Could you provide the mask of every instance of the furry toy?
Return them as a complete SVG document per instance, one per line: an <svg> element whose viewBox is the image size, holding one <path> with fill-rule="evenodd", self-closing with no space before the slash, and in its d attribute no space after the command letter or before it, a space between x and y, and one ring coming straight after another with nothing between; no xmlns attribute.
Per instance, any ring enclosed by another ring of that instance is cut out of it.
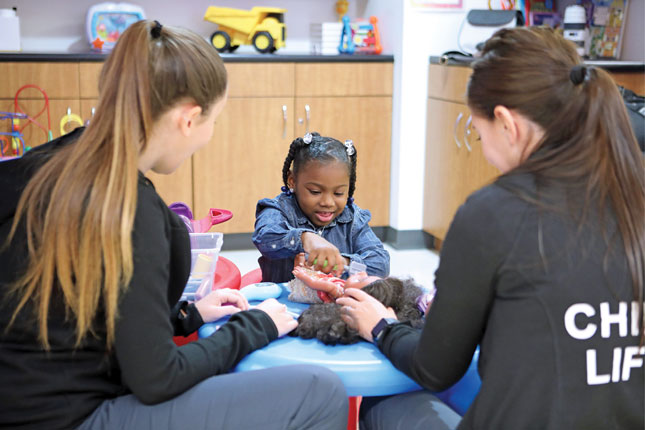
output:
<svg viewBox="0 0 645 430"><path fill-rule="evenodd" d="M315 338L329 345L355 343L362 339L356 330L350 328L341 318L340 310L341 306L335 303L321 303L312 305L302 313L298 319L298 326L290 335L297 336L307 339ZM401 322L407 322L417 329L424 325L422 306L420 299L425 296L424 291L411 279L400 279L392 277L388 277L373 282L363 288L364 291L374 297L386 306L392 308Z"/></svg>

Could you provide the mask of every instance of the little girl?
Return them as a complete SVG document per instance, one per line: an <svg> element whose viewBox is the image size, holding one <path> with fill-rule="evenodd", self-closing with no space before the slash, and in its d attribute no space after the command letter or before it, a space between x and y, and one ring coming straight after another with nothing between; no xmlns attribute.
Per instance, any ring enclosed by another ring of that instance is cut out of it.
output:
<svg viewBox="0 0 645 430"><path fill-rule="evenodd" d="M301 252L307 253L307 264L317 270L339 276L352 261L365 264L369 275L384 277L389 274L389 255L368 224L371 218L370 212L358 207L353 201L356 177L356 150L351 140L347 140L344 144L333 138L307 133L304 137L295 139L291 144L283 168L283 192L274 199L264 198L257 203L255 229L252 240L262 255L259 259L263 281L286 282L293 278L294 258Z"/></svg>

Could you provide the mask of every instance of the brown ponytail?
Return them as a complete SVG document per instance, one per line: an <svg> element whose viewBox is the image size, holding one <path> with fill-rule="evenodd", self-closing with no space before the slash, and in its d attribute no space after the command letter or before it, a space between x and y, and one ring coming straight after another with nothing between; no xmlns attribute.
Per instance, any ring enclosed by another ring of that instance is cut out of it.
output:
<svg viewBox="0 0 645 430"><path fill-rule="evenodd" d="M481 58L474 63L472 76L468 86L468 104L474 112L493 120L495 106L500 105L516 110L540 126L546 132L537 149L516 171L531 172L541 184L556 181L580 192L583 197L583 220L591 202L597 201L602 215L605 207L611 207L615 215L632 279L634 300L639 303L641 319L641 333L645 336L645 319L643 315L643 293L645 272L645 166L623 102L616 85L609 74L603 70L583 65L573 45L549 29L543 28L499 30L485 45Z"/></svg>
<svg viewBox="0 0 645 430"><path fill-rule="evenodd" d="M161 26L149 21L138 21L124 32L103 67L100 77L98 106L93 120L75 144L60 149L34 174L21 196L7 244L11 241L19 224L24 223L29 256L27 271L11 288L20 300L8 327L29 300L34 302L39 324L39 338L45 348L49 348L47 322L50 301L55 289L60 288L66 307L76 321L76 346L93 330L93 323L101 302L105 318L108 349L113 343L119 296L127 286L133 273L132 234L137 198L138 157L145 147L156 120L166 111L182 100L193 100L205 112L226 93L226 70L216 51L201 37L186 30Z"/></svg>

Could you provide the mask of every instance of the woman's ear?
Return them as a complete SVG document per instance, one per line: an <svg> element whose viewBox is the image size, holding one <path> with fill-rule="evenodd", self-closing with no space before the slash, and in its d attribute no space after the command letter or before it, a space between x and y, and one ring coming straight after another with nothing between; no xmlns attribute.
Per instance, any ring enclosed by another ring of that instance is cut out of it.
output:
<svg viewBox="0 0 645 430"><path fill-rule="evenodd" d="M199 118L202 112L202 108L200 106L193 104L185 104L177 107L178 111L176 116L181 133L186 137L188 137L191 135L195 125Z"/></svg>
<svg viewBox="0 0 645 430"><path fill-rule="evenodd" d="M494 108L494 115L497 125L504 136L508 139L509 143L514 144L519 140L519 131L517 121L513 112L506 107L501 105L499 105Z"/></svg>

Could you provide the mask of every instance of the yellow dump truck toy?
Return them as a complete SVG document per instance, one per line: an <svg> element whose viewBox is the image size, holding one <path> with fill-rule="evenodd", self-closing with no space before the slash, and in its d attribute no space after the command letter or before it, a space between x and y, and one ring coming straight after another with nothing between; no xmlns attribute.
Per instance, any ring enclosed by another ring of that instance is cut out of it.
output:
<svg viewBox="0 0 645 430"><path fill-rule="evenodd" d="M211 35L211 43L220 52L232 52L242 44L253 45L258 52L265 53L271 53L285 46L286 30L284 19L285 9L266 7L254 7L250 10L243 10L232 8L209 6L204 16L204 20L218 24L218 30Z"/></svg>

